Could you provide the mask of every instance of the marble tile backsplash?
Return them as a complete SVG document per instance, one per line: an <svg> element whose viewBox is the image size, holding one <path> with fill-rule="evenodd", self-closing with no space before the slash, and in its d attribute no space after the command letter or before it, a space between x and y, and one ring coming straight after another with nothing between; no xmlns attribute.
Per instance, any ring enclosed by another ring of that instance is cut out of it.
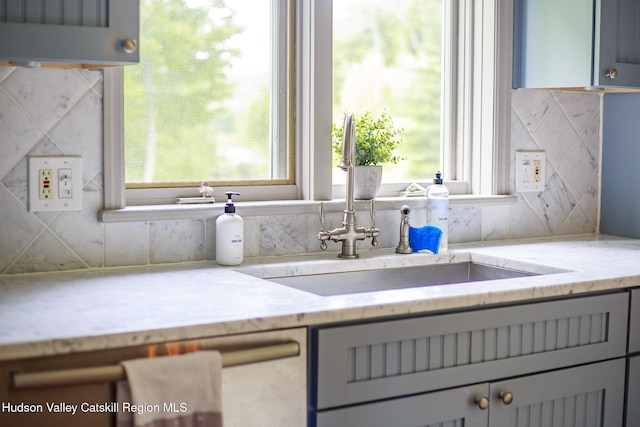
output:
<svg viewBox="0 0 640 427"><path fill-rule="evenodd" d="M103 224L97 220L97 213L102 208L103 182L102 75L101 71L15 68L0 67L0 237L0 274L13 274L185 262L215 259L215 219L175 221L157 221ZM449 237L452 243L589 233L597 232L599 187L601 96L593 93L519 90L513 92L511 116L511 177L515 176L514 163L516 150L545 150L547 158L546 192L519 194L517 204L501 206L458 206L451 208ZM83 159L83 211L76 212L28 213L27 158L33 155L64 155L80 155ZM245 257L270 256L320 251L315 235L318 229L317 214L245 217ZM394 211L378 211L376 219L378 228L394 231L381 235L379 247L395 247L400 216ZM414 209L412 225L423 225L424 209ZM328 214L327 224L340 223L340 214ZM369 215L360 215L359 220L366 225ZM338 250L337 244L329 250Z"/></svg>

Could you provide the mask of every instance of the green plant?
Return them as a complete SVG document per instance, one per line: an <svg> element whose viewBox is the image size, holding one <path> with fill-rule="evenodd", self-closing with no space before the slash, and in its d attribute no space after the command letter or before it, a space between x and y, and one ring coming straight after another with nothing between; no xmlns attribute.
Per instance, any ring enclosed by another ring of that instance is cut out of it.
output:
<svg viewBox="0 0 640 427"><path fill-rule="evenodd" d="M374 118L371 112L365 111L359 118L354 115L355 127L355 164L359 166L370 165L378 165L384 163L389 163L396 164L404 158L394 152L403 140L397 137L404 129L396 129L389 114L384 110L379 118ZM333 123L332 138L332 144L333 150L338 156L342 156L343 122L339 126Z"/></svg>

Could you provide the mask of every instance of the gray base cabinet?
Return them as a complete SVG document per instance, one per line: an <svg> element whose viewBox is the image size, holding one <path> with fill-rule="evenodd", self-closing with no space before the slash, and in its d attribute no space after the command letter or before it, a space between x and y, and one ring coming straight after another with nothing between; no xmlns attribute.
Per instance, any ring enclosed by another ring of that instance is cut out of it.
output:
<svg viewBox="0 0 640 427"><path fill-rule="evenodd" d="M628 427L633 427L640 426L640 355L629 359L627 396L626 425Z"/></svg>
<svg viewBox="0 0 640 427"><path fill-rule="evenodd" d="M631 300L629 335L629 353L640 353L640 289L634 289L631 293Z"/></svg>
<svg viewBox="0 0 640 427"><path fill-rule="evenodd" d="M624 385L629 293L619 293L497 308L352 325L319 327L313 330L311 344L312 359L311 426L463 426L621 426L624 409ZM508 406L499 399L502 392L511 394L513 400ZM475 400L484 398L490 409L481 410ZM551 413L551 420L560 419L559 408L566 408L561 422L547 423ZM576 419L572 424L568 418L570 411ZM529 424L518 423L526 418Z"/></svg>
<svg viewBox="0 0 640 427"><path fill-rule="evenodd" d="M488 383L380 402L322 412L317 415L317 427L460 427L464 426L487 427L605 427L622 425L625 361L621 359L593 364L488 384ZM477 402L486 397L489 407L482 409Z"/></svg>
<svg viewBox="0 0 640 427"><path fill-rule="evenodd" d="M635 427L640 426L640 289L634 289L631 293L631 298L630 302L631 306L629 328L629 351L630 355L628 365L626 424L627 427Z"/></svg>

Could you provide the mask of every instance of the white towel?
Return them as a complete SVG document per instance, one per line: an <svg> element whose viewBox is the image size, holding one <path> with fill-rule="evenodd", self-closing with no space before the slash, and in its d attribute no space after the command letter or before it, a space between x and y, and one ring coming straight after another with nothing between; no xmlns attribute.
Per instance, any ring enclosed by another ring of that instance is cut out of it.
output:
<svg viewBox="0 0 640 427"><path fill-rule="evenodd" d="M178 427L222 427L222 410L221 391L222 365L220 353L215 351L199 351L193 353L177 356L168 356L127 361L121 363L127 375L127 381L120 381L117 385L118 410L116 427L163 427L167 426Z"/></svg>

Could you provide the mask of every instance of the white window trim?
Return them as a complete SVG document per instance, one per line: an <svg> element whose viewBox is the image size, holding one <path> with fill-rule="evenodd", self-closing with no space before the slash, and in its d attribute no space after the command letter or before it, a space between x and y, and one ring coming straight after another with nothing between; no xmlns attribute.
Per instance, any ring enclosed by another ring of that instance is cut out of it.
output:
<svg viewBox="0 0 640 427"><path fill-rule="evenodd" d="M457 142L443 151L443 161L453 182L447 182L453 193L469 193L477 202L479 197L509 194L510 155L509 151L512 68L513 0L462 0L461 5L466 8L465 19L474 19L473 31L463 36L475 42L472 48L455 54L457 58L465 58L473 69L475 78L472 80L460 69L455 77L466 82L452 102L444 106L462 117L454 123L444 123L444 137ZM297 78L296 135L296 179L297 185L285 186L242 187L244 198L251 200L331 200L334 192L331 182L331 45L316 41L330 39L332 1L311 0L297 3L298 24L296 28L298 40L296 64L298 68ZM129 190L125 190L124 163L123 69L118 67L104 69L104 210L122 210L128 206L171 203L178 194L162 189L137 190L137 200L133 201ZM384 187L382 196L398 193L405 182ZM488 50L496 58L492 61L486 61ZM513 197L497 198L511 204ZM279 187L280 194L271 193L273 187ZM489 32L483 29L495 27L496 31ZM148 215L159 209L151 207Z"/></svg>
<svg viewBox="0 0 640 427"><path fill-rule="evenodd" d="M453 54L453 60L444 62L453 66L445 71L450 74L452 98L443 106L450 114L443 114L443 139L456 142L443 145L443 163L448 172L444 177L467 185L466 193L476 196L504 195L509 193L512 65L513 47L513 0L460 0L460 12L448 14L455 20L447 24L453 26L459 37L464 38L464 50L457 50L458 44L454 39L445 51ZM446 1L447 7L453 7L452 2ZM456 17L465 22L462 26Z"/></svg>

